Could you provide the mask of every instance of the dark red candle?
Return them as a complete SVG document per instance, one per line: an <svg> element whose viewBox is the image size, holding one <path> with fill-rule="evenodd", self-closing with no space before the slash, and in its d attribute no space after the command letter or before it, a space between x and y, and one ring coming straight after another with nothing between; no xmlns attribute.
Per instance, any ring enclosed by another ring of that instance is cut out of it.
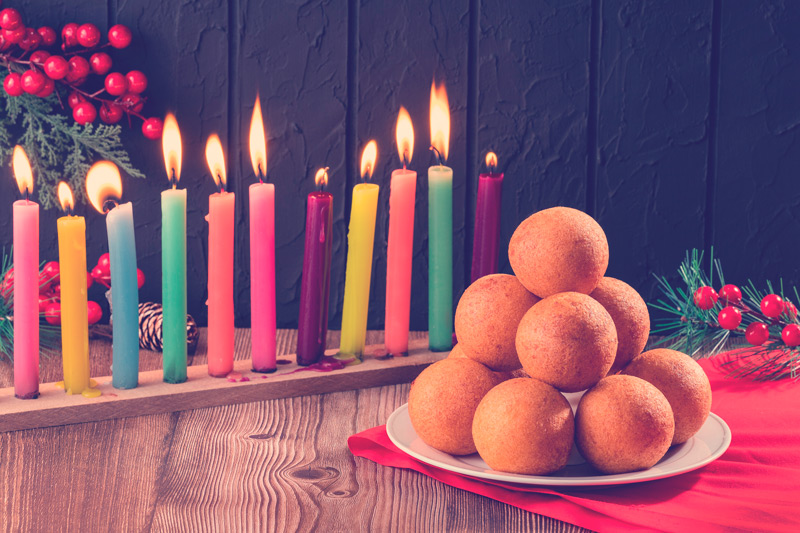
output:
<svg viewBox="0 0 800 533"><path fill-rule="evenodd" d="M480 174L479 179L476 210L471 275L471 281L487 275L497 273L498 269L502 185L504 174L496 172L497 160L495 154L491 152L486 156L486 161L489 172Z"/></svg>
<svg viewBox="0 0 800 533"><path fill-rule="evenodd" d="M299 365L307 366L318 362L324 354L326 343L329 301L331 252L332 248L332 195L321 190L308 194L307 213L305 232L305 245L298 326L297 361ZM323 187L327 182L327 169L321 169L317 174L316 181L318 186Z"/></svg>

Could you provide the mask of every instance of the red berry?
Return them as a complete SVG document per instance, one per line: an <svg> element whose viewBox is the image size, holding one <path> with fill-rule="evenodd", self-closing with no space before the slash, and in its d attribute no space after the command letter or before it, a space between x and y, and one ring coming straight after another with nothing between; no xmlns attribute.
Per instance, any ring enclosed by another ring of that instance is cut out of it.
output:
<svg viewBox="0 0 800 533"><path fill-rule="evenodd" d="M788 300L784 300L784 313L787 317L791 319L795 319L798 315L798 311L796 307L792 302Z"/></svg>
<svg viewBox="0 0 800 533"><path fill-rule="evenodd" d="M23 50L28 51L33 50L39 47L42 41L41 37L35 29L31 28L26 28L24 36L19 45Z"/></svg>
<svg viewBox="0 0 800 533"><path fill-rule="evenodd" d="M67 23L63 28L61 34L63 43L62 48L67 48L77 46L78 42L77 35L79 26L75 23Z"/></svg>
<svg viewBox="0 0 800 533"><path fill-rule="evenodd" d="M12 44L6 40L4 35L2 31L0 29L0 52L4 51L8 49L12 46Z"/></svg>
<svg viewBox="0 0 800 533"><path fill-rule="evenodd" d="M107 75L104 83L105 89L111 96L119 96L125 93L128 88L128 83L125 77L120 73L116 72Z"/></svg>
<svg viewBox="0 0 800 533"><path fill-rule="evenodd" d="M69 68L67 60L61 56L49 56L44 63L44 70L48 77L54 80L58 80L62 79L67 75Z"/></svg>
<svg viewBox="0 0 800 533"><path fill-rule="evenodd" d="M6 273L3 279L0 283L0 295L7 300L13 295L14 275L12 266Z"/></svg>
<svg viewBox="0 0 800 533"><path fill-rule="evenodd" d="M131 93L126 93L117 99L117 103L127 110L136 113L138 113L143 109L144 101L139 95Z"/></svg>
<svg viewBox="0 0 800 533"><path fill-rule="evenodd" d="M742 299L742 293L739 287L735 285L730 284L726 284L720 289L719 294L720 299L724 302L728 304L737 304L741 303Z"/></svg>
<svg viewBox="0 0 800 533"><path fill-rule="evenodd" d="M40 91L36 93L36 96L42 98L46 98L50 96L54 93L55 89L55 84L53 80L45 76L45 83L43 87Z"/></svg>
<svg viewBox="0 0 800 533"><path fill-rule="evenodd" d="M746 329L745 336L748 343L755 346L759 346L765 343L769 337L769 330L766 324L759 322L752 322Z"/></svg>
<svg viewBox="0 0 800 533"><path fill-rule="evenodd" d="M13 30L19 28L22 24L22 18L20 14L16 9L12 8L7 8L0 11L0 27L7 30Z"/></svg>
<svg viewBox="0 0 800 533"><path fill-rule="evenodd" d="M112 65L112 59L107 53L103 52L97 52L90 57L90 62L92 71L96 74L101 75L105 75L111 69Z"/></svg>
<svg viewBox="0 0 800 533"><path fill-rule="evenodd" d="M87 101L85 97L79 93L74 91L69 94L68 99L68 105L73 109L79 104Z"/></svg>
<svg viewBox="0 0 800 533"><path fill-rule="evenodd" d="M49 305L54 302L53 296L41 294L40 293L38 302L39 314L43 315L46 312Z"/></svg>
<svg viewBox="0 0 800 533"><path fill-rule="evenodd" d="M121 107L117 105L112 103L104 102L101 107L99 111L99 116L102 121L107 124L113 124L117 123L121 119L123 115L123 111Z"/></svg>
<svg viewBox="0 0 800 533"><path fill-rule="evenodd" d="M42 66L45 62L50 56L50 53L44 50L37 50L31 54L30 59L31 62L37 65Z"/></svg>
<svg viewBox="0 0 800 533"><path fill-rule="evenodd" d="M100 269L100 273L104 276L110 276L110 253L103 253L98 259L97 265Z"/></svg>
<svg viewBox="0 0 800 533"><path fill-rule="evenodd" d="M43 26L37 29L37 33L41 36L43 45L48 47L53 45L56 41L57 37L54 29L47 26Z"/></svg>
<svg viewBox="0 0 800 533"><path fill-rule="evenodd" d="M784 304L782 298L776 294L769 294L762 299L760 306L762 313L769 318L777 318L784 312Z"/></svg>
<svg viewBox="0 0 800 533"><path fill-rule="evenodd" d="M718 299L718 296L716 292L712 287L702 286L697 289L694 293L694 302L697 307L703 310L710 310L716 303Z"/></svg>
<svg viewBox="0 0 800 533"><path fill-rule="evenodd" d="M126 77L128 84L128 90L132 93L140 94L146 90L148 82L147 78L143 72L136 70L134 70L127 73Z"/></svg>
<svg viewBox="0 0 800 533"><path fill-rule="evenodd" d="M68 62L68 72L66 76L66 81L69 83L73 83L86 77L90 72L89 62L85 58L76 55L70 58Z"/></svg>
<svg viewBox="0 0 800 533"><path fill-rule="evenodd" d="M141 270L137 268L137 284L139 289L144 285L145 281L145 276Z"/></svg>
<svg viewBox="0 0 800 533"><path fill-rule="evenodd" d="M112 47L119 49L126 48L131 43L132 35L129 28L121 24L113 25L109 30L108 35L109 42Z"/></svg>
<svg viewBox="0 0 800 533"><path fill-rule="evenodd" d="M43 74L33 69L29 69L22 74L21 79L22 89L29 94L37 94L44 86L46 78Z"/></svg>
<svg viewBox="0 0 800 533"><path fill-rule="evenodd" d="M73 117L76 122L81 125L85 125L94 121L98 115L96 109L90 102L83 102L73 107Z"/></svg>
<svg viewBox="0 0 800 533"><path fill-rule="evenodd" d="M56 302L52 302L46 307L45 314L45 319L49 324L54 325L60 325L61 321L61 312L60 303Z"/></svg>
<svg viewBox="0 0 800 533"><path fill-rule="evenodd" d="M781 335L783 341L786 345L790 347L794 347L800 345L800 325L796 324L789 324L783 328Z"/></svg>
<svg viewBox="0 0 800 533"><path fill-rule="evenodd" d="M80 45L87 48L91 48L95 46L99 43L101 36L99 29L93 24L87 23L82 25L78 28L77 35L77 40Z"/></svg>
<svg viewBox="0 0 800 533"><path fill-rule="evenodd" d="M144 136L149 139L154 140L161 138L163 126L161 119L157 118L149 118L145 120L142 126L142 131Z"/></svg>
<svg viewBox="0 0 800 533"><path fill-rule="evenodd" d="M731 306L727 306L718 313L718 322L721 327L728 330L734 330L741 324L742 318L740 310L738 308Z"/></svg>
<svg viewBox="0 0 800 533"><path fill-rule="evenodd" d="M87 303L87 309L88 323L91 325L97 323L102 317L102 310L100 306L97 302L89 300Z"/></svg>
<svg viewBox="0 0 800 533"><path fill-rule="evenodd" d="M3 85L6 93L10 96L15 97L22 95L24 91L23 90L21 81L21 77L18 73L12 72L5 77Z"/></svg>
<svg viewBox="0 0 800 533"><path fill-rule="evenodd" d="M91 273L91 277L97 282L107 287L110 287L110 274L106 273L106 274L103 273L101 267L97 266L93 268Z"/></svg>
<svg viewBox="0 0 800 533"><path fill-rule="evenodd" d="M20 26L14 29L3 29L2 32L4 38L8 43L13 44L19 44L24 38L26 33L24 26Z"/></svg>
<svg viewBox="0 0 800 533"><path fill-rule="evenodd" d="M42 269L40 278L41 278L48 282L56 282L56 283L60 281L60 266L59 262L55 261L50 261L44 265L43 269Z"/></svg>

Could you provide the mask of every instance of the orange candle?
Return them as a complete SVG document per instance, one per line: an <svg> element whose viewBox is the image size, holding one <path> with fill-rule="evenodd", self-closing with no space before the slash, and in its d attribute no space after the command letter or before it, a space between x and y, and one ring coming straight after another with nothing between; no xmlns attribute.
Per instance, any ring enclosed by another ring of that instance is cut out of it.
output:
<svg viewBox="0 0 800 533"><path fill-rule="evenodd" d="M209 224L208 271L208 374L215 377L225 377L233 370L234 333L233 278L234 219L235 195L226 191L226 177L223 151L219 137L215 134L208 139L206 150L206 159L213 178L220 191L209 196L209 213L206 218Z"/></svg>

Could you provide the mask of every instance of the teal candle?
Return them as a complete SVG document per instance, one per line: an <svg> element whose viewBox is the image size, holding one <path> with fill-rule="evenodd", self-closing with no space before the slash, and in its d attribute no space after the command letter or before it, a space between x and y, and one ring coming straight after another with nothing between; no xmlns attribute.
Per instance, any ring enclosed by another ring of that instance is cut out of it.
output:
<svg viewBox="0 0 800 533"><path fill-rule="evenodd" d="M163 314L162 332L163 340L163 381L170 383L181 383L187 380L187 321L186 268L186 190L170 189L162 192L162 292Z"/></svg>
<svg viewBox="0 0 800 533"><path fill-rule="evenodd" d="M443 165L437 165L429 168L428 174L429 200L429 226L428 230L429 252L429 317L429 346L432 351L446 351L452 349L453 317L453 307L452 210L452 169Z"/></svg>
<svg viewBox="0 0 800 533"><path fill-rule="evenodd" d="M107 227L110 261L112 291L113 349L112 358L112 385L120 390L134 388L138 385L139 349L138 296L137 269L132 204L129 202L113 208L107 214Z"/></svg>

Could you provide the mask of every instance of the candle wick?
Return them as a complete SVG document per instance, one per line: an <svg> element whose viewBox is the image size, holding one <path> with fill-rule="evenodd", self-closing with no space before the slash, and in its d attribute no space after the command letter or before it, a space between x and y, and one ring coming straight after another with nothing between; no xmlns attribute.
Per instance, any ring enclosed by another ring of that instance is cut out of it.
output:
<svg viewBox="0 0 800 533"><path fill-rule="evenodd" d="M25 203L29 202L29 191L27 187L26 187L24 191L24 200L27 202Z"/></svg>
<svg viewBox="0 0 800 533"><path fill-rule="evenodd" d="M441 154L438 149L436 149L432 144L429 148L429 150L433 151L435 154L437 162L437 165L441 166L442 165L442 161Z"/></svg>
<svg viewBox="0 0 800 533"><path fill-rule="evenodd" d="M258 168L258 173L257 171L258 178L260 183L264 183L265 177L266 179L266 174L262 168L260 163L259 161Z"/></svg>
<svg viewBox="0 0 800 533"><path fill-rule="evenodd" d="M172 188L172 189L176 189L177 185L177 183L176 172L174 168L171 168L170 184Z"/></svg>
<svg viewBox="0 0 800 533"><path fill-rule="evenodd" d="M220 194L225 190L225 186L221 176L222 175L218 174L217 173L218 191Z"/></svg>

